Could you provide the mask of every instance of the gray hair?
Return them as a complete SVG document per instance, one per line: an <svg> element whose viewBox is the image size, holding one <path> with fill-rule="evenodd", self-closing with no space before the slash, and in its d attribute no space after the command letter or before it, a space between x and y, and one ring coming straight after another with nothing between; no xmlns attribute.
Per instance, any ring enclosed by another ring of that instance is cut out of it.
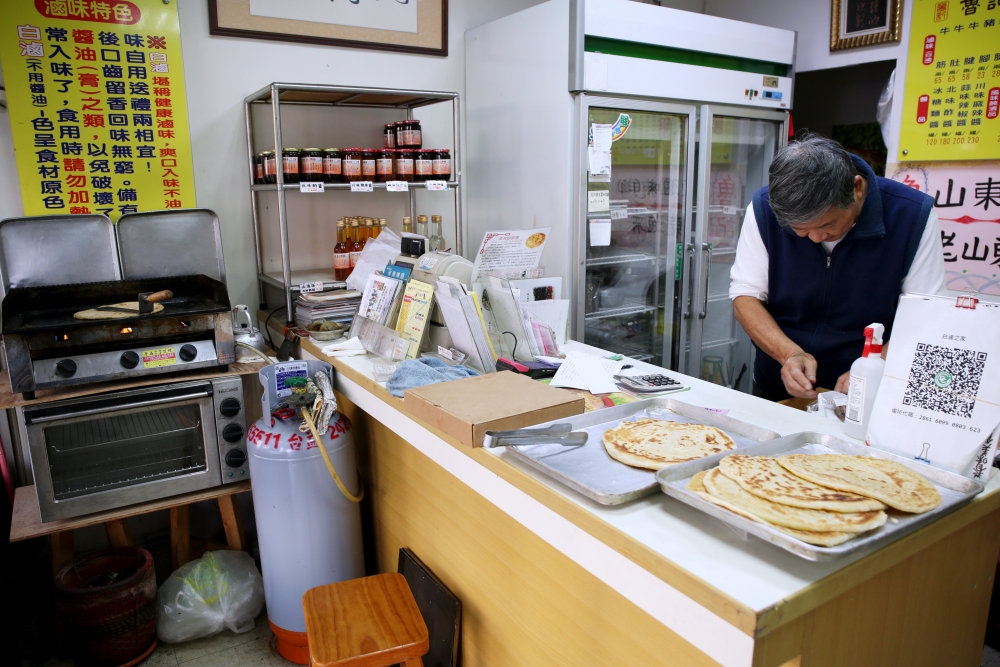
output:
<svg viewBox="0 0 1000 667"><path fill-rule="evenodd" d="M769 168L769 195L770 205L779 224L784 227L811 221L833 206L846 210L854 201L854 178L858 173L849 154L839 142L814 134L806 134L802 138L787 145L776 154Z"/></svg>

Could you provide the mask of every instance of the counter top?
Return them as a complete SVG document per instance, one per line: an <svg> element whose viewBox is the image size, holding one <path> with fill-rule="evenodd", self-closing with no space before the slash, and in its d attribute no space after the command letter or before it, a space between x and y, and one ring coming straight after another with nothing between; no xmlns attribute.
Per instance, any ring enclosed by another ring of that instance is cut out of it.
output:
<svg viewBox="0 0 1000 667"><path fill-rule="evenodd" d="M338 391L538 535L722 664L742 664L754 641L1000 507L1000 479L993 474L984 492L967 506L870 555L822 563L806 561L754 537L742 535L718 521L659 492L619 506L605 506L592 501L501 451L467 447L406 414L402 399L393 398L373 377L372 366L380 360L370 355L327 359L318 345L303 340L302 356L330 361L337 372ZM671 398L702 407L727 409L730 416L786 435L809 430L844 437L843 424L637 361L635 372L667 372L691 388ZM570 341L565 349L601 356L605 351Z"/></svg>

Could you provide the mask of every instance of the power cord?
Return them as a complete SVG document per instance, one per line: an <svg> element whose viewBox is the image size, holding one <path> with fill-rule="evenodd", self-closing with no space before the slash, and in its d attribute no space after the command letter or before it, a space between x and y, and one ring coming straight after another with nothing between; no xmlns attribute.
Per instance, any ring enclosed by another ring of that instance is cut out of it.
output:
<svg viewBox="0 0 1000 667"><path fill-rule="evenodd" d="M268 325L269 322L275 313L279 310L286 309L287 311L287 305L283 306L280 306L271 312L267 317L265 321L265 332L267 336L271 349L276 351L278 349L273 343ZM287 319L287 312L286 317Z"/></svg>

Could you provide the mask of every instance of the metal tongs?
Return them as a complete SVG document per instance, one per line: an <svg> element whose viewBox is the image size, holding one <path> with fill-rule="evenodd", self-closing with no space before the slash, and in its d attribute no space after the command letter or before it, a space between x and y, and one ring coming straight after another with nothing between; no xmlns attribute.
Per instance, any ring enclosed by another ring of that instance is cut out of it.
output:
<svg viewBox="0 0 1000 667"><path fill-rule="evenodd" d="M540 429L529 428L503 431L486 431L483 444L485 448L528 445L555 444L565 446L581 446L586 444L588 440L588 435L585 431L573 432L570 424L555 424L548 427Z"/></svg>

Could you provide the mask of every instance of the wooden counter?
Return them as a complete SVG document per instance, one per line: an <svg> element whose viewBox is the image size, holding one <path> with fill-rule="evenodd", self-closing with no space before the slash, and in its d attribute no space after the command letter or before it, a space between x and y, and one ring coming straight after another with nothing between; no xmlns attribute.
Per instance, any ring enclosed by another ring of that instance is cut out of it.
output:
<svg viewBox="0 0 1000 667"><path fill-rule="evenodd" d="M1000 479L993 477L984 493L970 504L867 557L812 564L753 537L745 540L717 521L660 493L617 507L600 506L494 450L470 449L406 414L402 400L394 398L370 376L373 358L332 358L341 407L354 424L380 571L393 570L398 548L410 547L461 600L465 608L463 654L465 665L710 665L839 667L845 665L978 665L1000 541ZM843 436L841 424L685 377L692 390L676 398L695 405L730 408L730 415L786 434L809 430ZM317 346L304 341L301 356L324 358Z"/></svg>

